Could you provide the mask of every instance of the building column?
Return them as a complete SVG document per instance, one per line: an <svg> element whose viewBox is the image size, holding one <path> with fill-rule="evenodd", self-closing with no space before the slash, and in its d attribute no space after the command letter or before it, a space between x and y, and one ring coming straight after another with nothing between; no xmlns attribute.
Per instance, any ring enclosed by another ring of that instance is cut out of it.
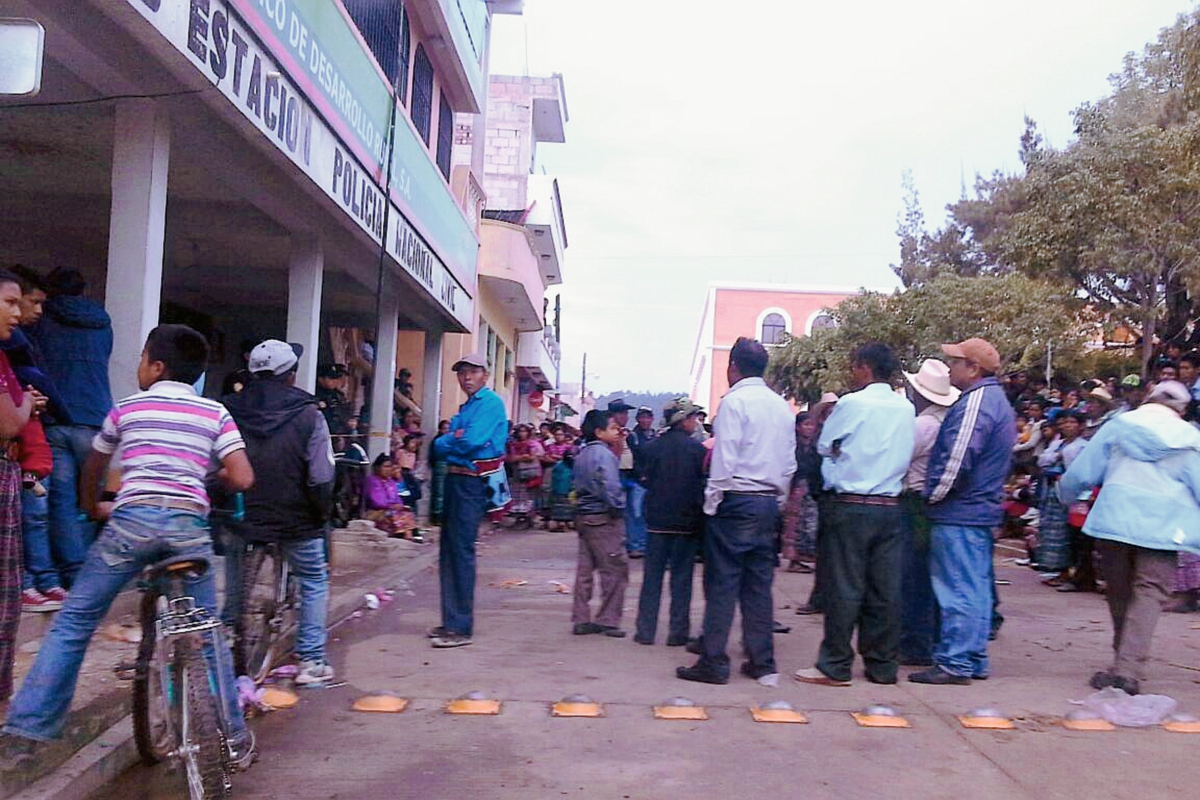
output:
<svg viewBox="0 0 1200 800"><path fill-rule="evenodd" d="M425 331L421 405L422 411L422 429L425 433L427 442L431 444L436 433L441 411L443 359L443 333L440 329Z"/></svg>
<svg viewBox="0 0 1200 800"><path fill-rule="evenodd" d="M371 416L368 448L371 459L382 453L389 452L394 412L393 394L396 371L399 307L399 292L394 282L388 280L379 299L379 307L376 322L376 345L371 386Z"/></svg>
<svg viewBox="0 0 1200 800"><path fill-rule="evenodd" d="M300 359L296 382L296 386L310 393L315 392L318 354L319 350L323 272L323 251L318 240L313 236L293 234L289 258L289 278L287 332L287 341L301 344L304 348L304 356Z"/></svg>
<svg viewBox="0 0 1200 800"><path fill-rule="evenodd" d="M109 365L109 379L114 398L120 398L138 391L136 372L146 337L159 322L164 254L164 236L170 144L170 120L165 108L153 99L125 99L116 101L112 174L112 193L105 299L105 306L113 322L113 350Z"/></svg>

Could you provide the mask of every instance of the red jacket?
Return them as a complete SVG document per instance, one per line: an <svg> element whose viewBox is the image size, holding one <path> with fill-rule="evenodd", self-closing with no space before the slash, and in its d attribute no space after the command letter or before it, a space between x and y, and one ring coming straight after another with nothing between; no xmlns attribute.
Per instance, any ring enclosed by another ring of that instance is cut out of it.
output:
<svg viewBox="0 0 1200 800"><path fill-rule="evenodd" d="M31 472L43 479L51 473L53 463L52 454L40 419L32 416L18 437L20 445L20 457L19 462L23 472Z"/></svg>

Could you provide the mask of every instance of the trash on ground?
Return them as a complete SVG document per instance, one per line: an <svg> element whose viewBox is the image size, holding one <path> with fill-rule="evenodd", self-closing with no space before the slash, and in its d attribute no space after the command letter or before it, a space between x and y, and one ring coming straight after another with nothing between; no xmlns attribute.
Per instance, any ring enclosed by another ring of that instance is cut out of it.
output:
<svg viewBox="0 0 1200 800"><path fill-rule="evenodd" d="M378 610L381 605L380 599L375 593L366 593L364 596L365 605L370 610Z"/></svg>
<svg viewBox="0 0 1200 800"><path fill-rule="evenodd" d="M528 584L528 581L523 579L506 579L493 584L495 587L504 589L520 587Z"/></svg>
<svg viewBox="0 0 1200 800"><path fill-rule="evenodd" d="M106 636L111 639L117 641L131 643L140 643L142 639L142 631L140 626L132 623L124 624L113 623L105 627L104 631Z"/></svg>
<svg viewBox="0 0 1200 800"><path fill-rule="evenodd" d="M1178 705L1174 699L1164 695L1146 694L1130 695L1119 689L1112 687L1107 687L1090 695L1082 701L1071 701L1115 725L1125 727L1144 727L1160 725L1175 712Z"/></svg>
<svg viewBox="0 0 1200 800"><path fill-rule="evenodd" d="M570 587L564 582L556 580L551 580L547 582L555 588L555 593L570 594Z"/></svg>

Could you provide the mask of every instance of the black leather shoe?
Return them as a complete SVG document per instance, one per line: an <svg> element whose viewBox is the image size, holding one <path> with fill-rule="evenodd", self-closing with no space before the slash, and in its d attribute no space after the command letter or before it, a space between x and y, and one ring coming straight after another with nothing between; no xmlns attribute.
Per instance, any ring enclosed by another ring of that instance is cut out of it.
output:
<svg viewBox="0 0 1200 800"><path fill-rule="evenodd" d="M603 626L590 622L583 623L578 623L574 625L572 631L574 635L587 635L600 633L604 631Z"/></svg>
<svg viewBox="0 0 1200 800"><path fill-rule="evenodd" d="M599 632L604 634L605 636L613 638L623 638L627 636L627 632L615 626L597 626L600 628Z"/></svg>
<svg viewBox="0 0 1200 800"><path fill-rule="evenodd" d="M690 667L678 667L676 671L677 677L684 680L719 685L727 684L730 676L720 674L705 664L699 662L695 665Z"/></svg>
<svg viewBox="0 0 1200 800"><path fill-rule="evenodd" d="M954 675L936 666L925 671L908 674L908 680L915 683L931 685L970 685L972 681L971 677Z"/></svg>
<svg viewBox="0 0 1200 800"><path fill-rule="evenodd" d="M866 673L866 678L870 683L880 685L893 685L897 683L897 678L894 674L889 678L876 677Z"/></svg>
<svg viewBox="0 0 1200 800"><path fill-rule="evenodd" d="M1089 685L1095 689L1100 690L1113 685L1117 677L1107 671L1101 671L1096 673L1090 678Z"/></svg>
<svg viewBox="0 0 1200 800"><path fill-rule="evenodd" d="M703 644L702 637L697 637L689 640L685 643L685 650L690 653L697 655L704 655Z"/></svg>
<svg viewBox="0 0 1200 800"><path fill-rule="evenodd" d="M669 647L678 647L687 645L689 641L689 637L675 637L671 636L666 641L666 645Z"/></svg>
<svg viewBox="0 0 1200 800"><path fill-rule="evenodd" d="M654 645L654 638L646 637L636 634L632 637L634 642L644 645Z"/></svg>
<svg viewBox="0 0 1200 800"><path fill-rule="evenodd" d="M823 614L823 609L820 608L810 603L806 603L796 608L795 614L800 615L816 615Z"/></svg>

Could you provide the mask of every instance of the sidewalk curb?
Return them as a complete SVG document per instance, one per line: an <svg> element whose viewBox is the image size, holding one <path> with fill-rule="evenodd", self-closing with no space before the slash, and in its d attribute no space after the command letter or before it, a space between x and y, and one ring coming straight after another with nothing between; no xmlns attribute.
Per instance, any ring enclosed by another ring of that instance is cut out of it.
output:
<svg viewBox="0 0 1200 800"><path fill-rule="evenodd" d="M132 732L132 715L127 715L114 724L47 775L26 788L9 796L9 800L83 800L121 773L135 765L139 759ZM363 576L371 578L368 586L356 586L331 593L328 628L332 630L350 618L354 612L365 606L364 593L380 585L388 586L410 579L436 561L438 549L431 546L408 559L386 574Z"/></svg>

